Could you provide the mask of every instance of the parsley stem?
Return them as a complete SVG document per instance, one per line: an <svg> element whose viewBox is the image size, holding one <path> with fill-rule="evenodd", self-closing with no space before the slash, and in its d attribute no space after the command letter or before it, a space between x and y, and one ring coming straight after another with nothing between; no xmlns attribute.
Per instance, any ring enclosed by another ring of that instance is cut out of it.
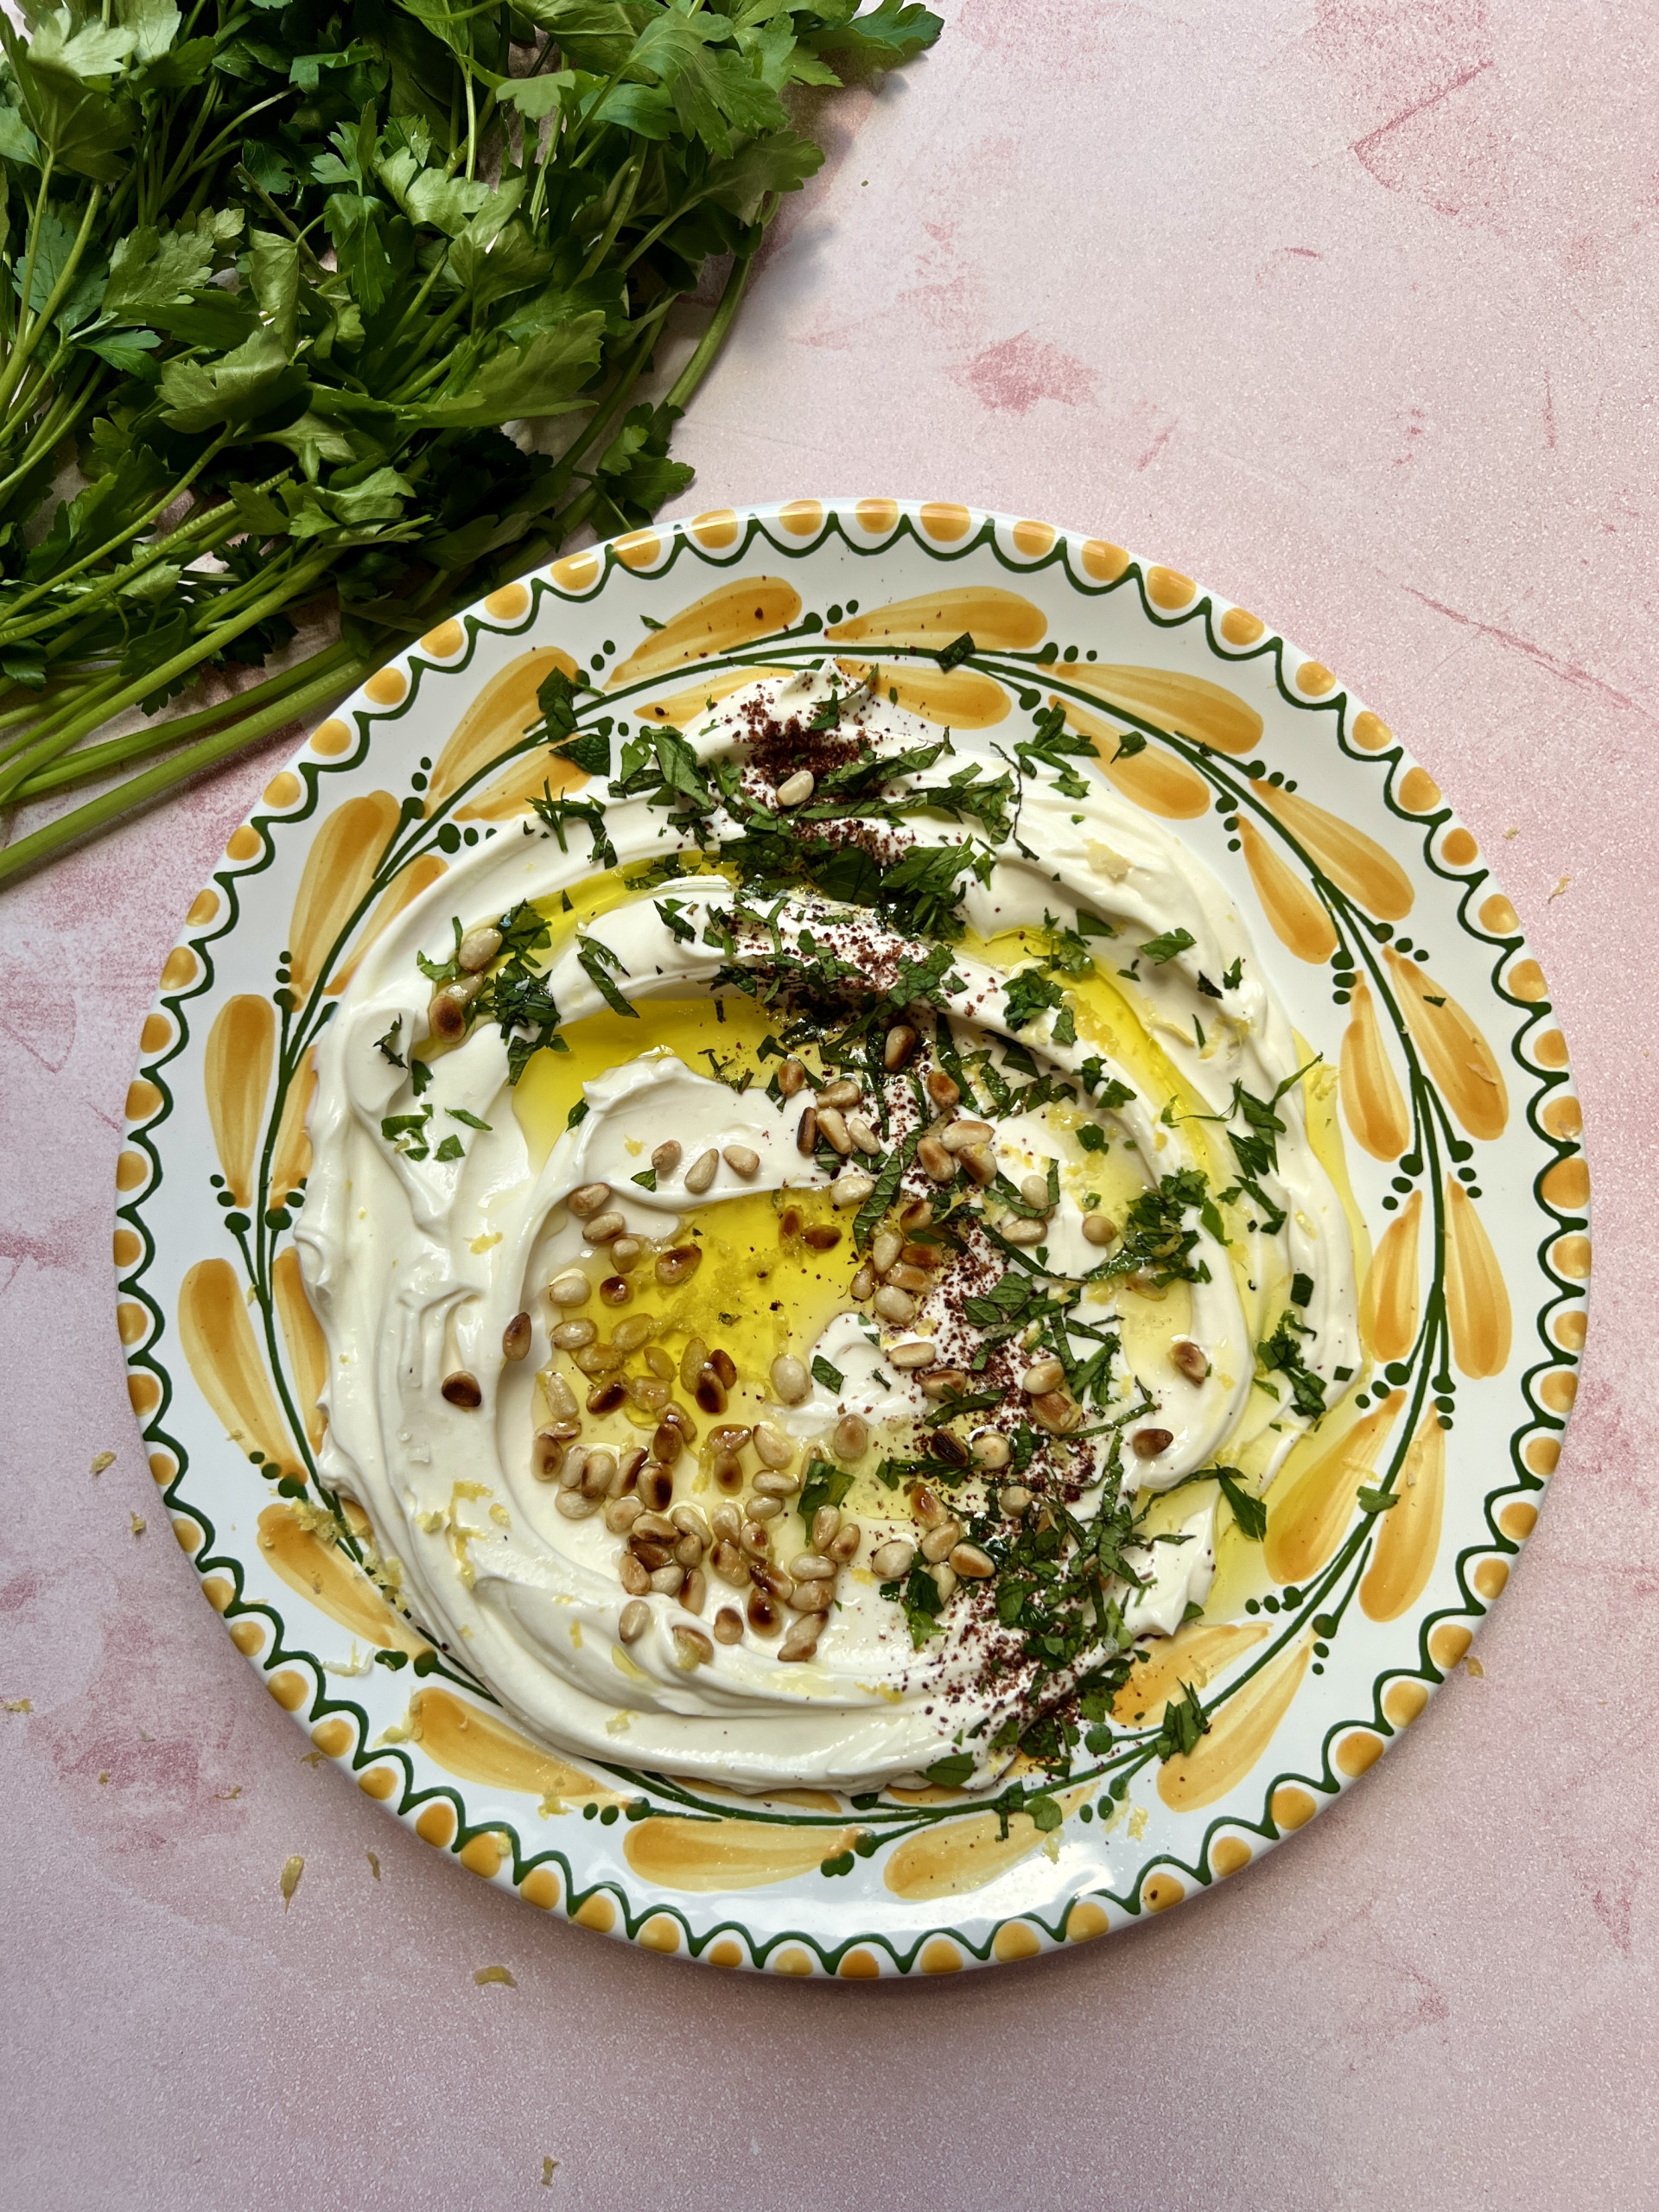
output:
<svg viewBox="0 0 1659 2212"><path fill-rule="evenodd" d="M94 184L76 239L40 313L23 328L22 323L17 342L0 377L0 410L9 408L21 377L39 343L41 334L48 327L73 286L103 197L103 186ZM31 266L38 224L31 224L29 248ZM27 307L29 276L26 272L23 306Z"/></svg>

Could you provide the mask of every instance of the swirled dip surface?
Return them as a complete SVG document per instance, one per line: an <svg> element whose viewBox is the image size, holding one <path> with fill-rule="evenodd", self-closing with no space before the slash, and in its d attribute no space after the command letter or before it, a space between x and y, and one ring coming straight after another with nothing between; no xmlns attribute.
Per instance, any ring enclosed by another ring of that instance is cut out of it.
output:
<svg viewBox="0 0 1659 2212"><path fill-rule="evenodd" d="M1173 1633L1210 1592L1217 1516L1248 1511L1287 1450L1360 1370L1352 1245L1341 1205L1308 1140L1300 1051L1229 896L1176 836L1123 803L1052 721L1009 755L925 724L826 668L735 692L684 733L641 735L570 802L469 851L372 945L322 1040L311 1128L315 1160L298 1240L330 1351L326 1476L368 1512L385 1570L415 1616L536 1735L590 1756L754 1788L808 1783L857 1791L927 1771L988 1781L1031 1732L1098 1722L1141 1638Z"/></svg>

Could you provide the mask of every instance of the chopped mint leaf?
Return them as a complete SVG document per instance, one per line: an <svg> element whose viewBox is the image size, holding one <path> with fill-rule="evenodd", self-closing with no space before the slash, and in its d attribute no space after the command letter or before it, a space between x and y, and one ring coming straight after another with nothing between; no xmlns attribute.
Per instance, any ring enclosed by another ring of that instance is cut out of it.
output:
<svg viewBox="0 0 1659 2212"><path fill-rule="evenodd" d="M448 1116L475 1130L489 1132L493 1126L466 1109L450 1108L444 1109Z"/></svg>
<svg viewBox="0 0 1659 2212"><path fill-rule="evenodd" d="M843 1386L844 1377L842 1372L836 1369L821 1354L813 1359L811 1370L812 1377L831 1392L839 1393Z"/></svg>
<svg viewBox="0 0 1659 2212"><path fill-rule="evenodd" d="M1177 927L1146 941L1141 948L1139 957L1147 958L1154 964L1163 964L1194 946L1196 940L1192 934L1184 928Z"/></svg>

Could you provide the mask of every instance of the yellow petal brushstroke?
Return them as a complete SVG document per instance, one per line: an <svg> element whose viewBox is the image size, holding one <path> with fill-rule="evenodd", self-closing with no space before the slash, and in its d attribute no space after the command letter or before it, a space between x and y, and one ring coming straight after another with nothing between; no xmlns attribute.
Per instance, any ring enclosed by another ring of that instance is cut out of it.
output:
<svg viewBox="0 0 1659 2212"><path fill-rule="evenodd" d="M1404 1402L1404 1393L1395 1390L1377 1408L1356 1422L1340 1440L1298 1465L1306 1444L1293 1452L1268 1495L1268 1521L1263 1560L1275 1583L1304 1583L1334 1554L1353 1511L1357 1491L1373 1475L1376 1459Z"/></svg>
<svg viewBox="0 0 1659 2212"><path fill-rule="evenodd" d="M1405 870L1384 849L1356 828L1301 796L1262 779L1251 784L1254 793L1294 835L1325 875L1360 905L1380 918L1397 922L1411 911L1415 893Z"/></svg>
<svg viewBox="0 0 1659 2212"><path fill-rule="evenodd" d="M897 1846L887 1860L884 1878L888 1890L900 1897L913 1900L963 1894L984 1887L1036 1847L1043 1840L1028 1814L1010 1815L1006 1839L1000 1834L1001 1821L997 1813L986 1811L925 1830ZM1087 1786L1065 1793L1060 1802L1069 1816L1090 1793Z"/></svg>
<svg viewBox="0 0 1659 2212"><path fill-rule="evenodd" d="M293 1078L285 1098L272 1160L270 1190L278 1203L300 1185L309 1173L313 1156L306 1119L317 1084L316 1047L313 1045Z"/></svg>
<svg viewBox="0 0 1659 2212"><path fill-rule="evenodd" d="M1449 1174L1446 1179L1446 1302L1453 1357L1462 1372L1474 1380L1501 1374L1508 1362L1511 1342L1511 1309L1501 1268L1474 1204L1459 1184Z"/></svg>
<svg viewBox="0 0 1659 2212"><path fill-rule="evenodd" d="M1350 1020L1344 1033L1340 1057L1340 1099L1344 1115L1359 1144L1374 1157L1384 1160L1396 1160L1407 1148L1411 1131L1405 1101L1388 1055L1370 988L1362 977L1353 985Z"/></svg>
<svg viewBox="0 0 1659 2212"><path fill-rule="evenodd" d="M630 1828L624 1843L624 1853L634 1871L648 1882L680 1891L709 1893L766 1886L814 1872L823 1859L849 1849L857 1838L857 1828L796 1827L736 1821L691 1821L672 1816L640 1821Z"/></svg>
<svg viewBox="0 0 1659 2212"><path fill-rule="evenodd" d="M424 1639L391 1608L361 1569L330 1541L316 1534L289 1503L279 1500L263 1509L258 1517L259 1554L284 1582L319 1607L329 1618L372 1647L397 1649L415 1657L430 1649Z"/></svg>
<svg viewBox="0 0 1659 2212"><path fill-rule="evenodd" d="M1174 1811L1197 1810L1217 1801L1240 1783L1263 1755L1300 1685L1311 1658L1311 1639L1306 1637L1287 1649L1232 1694L1212 1716L1210 1729L1192 1751L1167 1761L1159 1769L1157 1786L1160 1797Z"/></svg>
<svg viewBox="0 0 1659 2212"><path fill-rule="evenodd" d="M579 673L576 662L566 652L556 647L539 647L515 657L486 683L446 742L433 769L426 802L427 815L432 816L449 798L501 754L519 743L542 717L537 693L555 668L574 680Z"/></svg>
<svg viewBox="0 0 1659 2212"><path fill-rule="evenodd" d="M1274 934L1296 957L1313 965L1325 964L1337 948L1338 936L1330 917L1308 883L1293 871L1246 817L1239 817L1238 834L1254 887Z"/></svg>
<svg viewBox="0 0 1659 2212"><path fill-rule="evenodd" d="M397 874L372 912L365 931L356 940L348 959L333 973L325 988L325 996L337 996L345 990L364 957L384 931L417 896L447 872L448 863L440 855L428 853L416 857Z"/></svg>
<svg viewBox="0 0 1659 2212"><path fill-rule="evenodd" d="M446 1689L429 1687L416 1693L410 1703L411 1736L429 1757L458 1779L569 1803L621 1803L625 1798L582 1770L535 1745L484 1708L464 1701Z"/></svg>
<svg viewBox="0 0 1659 2212"><path fill-rule="evenodd" d="M1154 747L1120 758L1117 748L1123 732L1103 719L1052 696L1050 703L1062 706L1069 726L1092 741L1104 774L1122 794L1152 814L1172 819L1198 819L1206 813L1211 804L1211 788L1190 766Z"/></svg>
<svg viewBox="0 0 1659 2212"><path fill-rule="evenodd" d="M787 628L798 619L803 603L798 592L785 580L765 576L732 579L676 614L613 669L605 683L611 691L716 655L734 652L749 641Z"/></svg>
<svg viewBox="0 0 1659 2212"><path fill-rule="evenodd" d="M588 782L587 773L571 761L556 757L550 751L539 747L513 760L501 776L467 798L455 811L454 820L505 821L528 811L533 799L543 797L544 791L553 797Z"/></svg>
<svg viewBox="0 0 1659 2212"><path fill-rule="evenodd" d="M947 670L908 664L877 664L843 658L838 664L855 683L871 680L877 696L937 725L955 728L985 728L1002 721L1013 709L1008 691L991 677L967 666Z"/></svg>
<svg viewBox="0 0 1659 2212"><path fill-rule="evenodd" d="M886 644L920 646L937 645L971 633L977 651L1021 651L1034 648L1045 636L1048 622L1040 609L1022 596L993 586L945 587L935 594L869 609L825 630L825 641L836 645Z"/></svg>
<svg viewBox="0 0 1659 2212"><path fill-rule="evenodd" d="M1471 1137L1490 1141L1502 1134L1508 1122L1507 1092L1498 1062L1486 1039L1464 1010L1421 964L1388 947L1385 956L1408 1027L1423 1057L1427 1073Z"/></svg>
<svg viewBox="0 0 1659 2212"><path fill-rule="evenodd" d="M1419 1241L1422 1193L1414 1190L1379 1243L1362 1292L1359 1319L1363 1340L1374 1357L1382 1364L1405 1359L1416 1338L1420 1302Z"/></svg>
<svg viewBox="0 0 1659 2212"><path fill-rule="evenodd" d="M322 964L367 893L377 866L401 819L400 804L388 792L378 791L346 800L325 821L310 845L296 900L288 941L291 955L290 987L297 1001L302 1001L318 978Z"/></svg>
<svg viewBox="0 0 1659 2212"><path fill-rule="evenodd" d="M1178 735L1239 758L1253 751L1263 734L1263 719L1236 694L1206 679L1158 668L1080 663L1056 667L1049 672L1064 683L1081 689L1104 702Z"/></svg>
<svg viewBox="0 0 1659 2212"><path fill-rule="evenodd" d="M276 1049L276 1014L270 999L241 994L226 1001L213 1021L204 1055L204 1087L216 1150L227 1190L239 1207L252 1204L254 1163Z"/></svg>
<svg viewBox="0 0 1659 2212"><path fill-rule="evenodd" d="M1268 1635L1266 1624L1190 1624L1171 1638L1156 1643L1137 1664L1113 1702L1113 1716L1125 1726L1157 1726L1166 1701L1187 1684L1199 1690Z"/></svg>
<svg viewBox="0 0 1659 2212"><path fill-rule="evenodd" d="M1433 1410L1424 1417L1413 1439L1395 1484L1399 1503L1377 1518L1374 1557L1359 1589L1360 1605L1368 1617L1377 1622L1393 1621L1406 1612L1420 1599L1432 1572L1440 1544L1445 1490L1446 1433Z"/></svg>
<svg viewBox="0 0 1659 2212"><path fill-rule="evenodd" d="M328 1374L326 1340L304 1290L296 1249L287 1244L277 1255L272 1269L274 1297L288 1353L296 1404L314 1450L321 1444L326 1420L318 1401Z"/></svg>
<svg viewBox="0 0 1659 2212"><path fill-rule="evenodd" d="M277 1404L257 1345L243 1286L228 1262L216 1258L199 1262L188 1271L181 1287L178 1314L181 1340L194 1379L224 1427L242 1454L261 1452L265 1464L302 1476L304 1471Z"/></svg>
<svg viewBox="0 0 1659 2212"><path fill-rule="evenodd" d="M720 700L761 678L792 677L798 671L784 667L755 665L708 677L702 683L687 688L643 705L635 702L632 709L638 721L681 728Z"/></svg>

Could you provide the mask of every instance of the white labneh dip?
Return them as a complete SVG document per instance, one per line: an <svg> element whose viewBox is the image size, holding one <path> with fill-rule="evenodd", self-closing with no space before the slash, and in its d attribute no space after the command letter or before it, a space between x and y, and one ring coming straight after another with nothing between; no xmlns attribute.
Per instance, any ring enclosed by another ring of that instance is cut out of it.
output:
<svg viewBox="0 0 1659 2212"><path fill-rule="evenodd" d="M1176 834L1121 798L1074 741L1027 753L923 721L829 664L732 692L685 730L619 738L611 784L550 758L565 795L467 850L371 944L321 1039L309 1124L315 1159L296 1239L329 1352L323 1477L369 1516L377 1572L423 1630L533 1735L566 1751L756 1790L801 1783L857 1793L928 1774L988 1785L1032 1731L1097 1722L1149 1639L1173 1635L1211 1595L1217 1525L1249 1514L1287 1451L1361 1374L1353 1244L1342 1204L1308 1135L1309 1068L1230 898Z"/></svg>

